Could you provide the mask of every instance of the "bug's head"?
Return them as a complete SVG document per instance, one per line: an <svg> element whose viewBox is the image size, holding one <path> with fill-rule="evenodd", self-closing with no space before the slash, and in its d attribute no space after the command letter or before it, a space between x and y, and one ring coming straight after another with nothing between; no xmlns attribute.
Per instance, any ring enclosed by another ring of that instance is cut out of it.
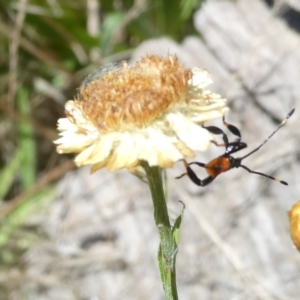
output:
<svg viewBox="0 0 300 300"><path fill-rule="evenodd" d="M247 147L247 144L243 142L240 142L237 147L238 147L239 150L243 149Z"/></svg>
<svg viewBox="0 0 300 300"><path fill-rule="evenodd" d="M229 143L229 144L226 150L226 154L231 154L236 152L247 147L247 144L243 142L240 141L238 142Z"/></svg>

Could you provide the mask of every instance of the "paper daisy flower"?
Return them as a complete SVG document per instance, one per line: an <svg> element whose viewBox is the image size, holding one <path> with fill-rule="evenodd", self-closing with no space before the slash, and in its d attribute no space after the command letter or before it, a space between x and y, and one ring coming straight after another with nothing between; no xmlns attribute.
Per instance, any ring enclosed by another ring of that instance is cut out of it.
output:
<svg viewBox="0 0 300 300"><path fill-rule="evenodd" d="M195 155L195 151L204 151L209 145L213 138L210 133L201 126L206 121L220 117L226 112L225 100L205 88L211 82L208 72L200 69L185 69L175 56L162 57L154 55L143 58L132 66L123 61L119 66L103 69L90 76L80 88L77 99L68 101L65 106L66 118L59 119L58 124L60 138L55 141L58 153L78 153L75 159L76 166L91 165L92 172L104 167L110 170L116 170L126 168L133 172L139 165L141 161L147 161L150 166L158 166L162 168L172 167L176 161Z"/></svg>

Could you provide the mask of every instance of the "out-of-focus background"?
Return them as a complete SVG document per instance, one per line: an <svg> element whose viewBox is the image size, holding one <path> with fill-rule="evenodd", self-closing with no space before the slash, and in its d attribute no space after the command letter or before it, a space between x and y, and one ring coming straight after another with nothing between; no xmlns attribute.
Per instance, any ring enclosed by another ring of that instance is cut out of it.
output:
<svg viewBox="0 0 300 300"><path fill-rule="evenodd" d="M52 141L57 137L56 126L57 119L63 116L65 102L76 95L76 90L86 75L106 63L128 60L132 62L148 54L176 54L186 67L203 67L210 71L214 82L211 89L227 98L230 110L226 117L227 121L239 127L248 148L235 155L244 155L264 140L292 108L296 106L296 112L287 123L261 150L245 160L245 165L254 170L278 177L288 182L286 186L240 169L231 170L203 189L194 185L187 178L173 179L184 171L182 163L167 171L169 194L168 204L172 221L181 212L183 200L186 206L181 232L181 239L177 262L177 279L180 299L223 300L270 299L291 300L300 299L300 256L289 238L287 212L300 197L300 118L300 0L243 0L231 1L163 0L159 1L139 0L112 1L102 0L73 1L67 0L0 1L0 200L0 300L26 299L59 300L164 299L155 258L158 242L149 190L145 184L126 171L111 173L104 169L90 176L88 168L74 169L71 155L58 156ZM206 162L222 153L222 149L213 145L204 153L199 153L197 160ZM210 123L222 127L221 119ZM206 176L204 170L199 170L200 179Z"/></svg>

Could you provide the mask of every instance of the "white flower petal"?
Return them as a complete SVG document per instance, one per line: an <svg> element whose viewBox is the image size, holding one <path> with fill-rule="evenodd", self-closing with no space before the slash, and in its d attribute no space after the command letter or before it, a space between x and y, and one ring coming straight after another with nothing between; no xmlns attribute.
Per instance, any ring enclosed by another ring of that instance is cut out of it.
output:
<svg viewBox="0 0 300 300"><path fill-rule="evenodd" d="M59 131L71 131L76 132L78 130L78 126L69 120L70 119L64 118L60 118L58 121L58 125L57 127Z"/></svg>
<svg viewBox="0 0 300 300"><path fill-rule="evenodd" d="M193 68L192 71L193 75L191 79L188 82L189 85L202 89L206 87L208 85L212 83L212 81L210 77L209 78L209 73L205 70L198 68Z"/></svg>
<svg viewBox="0 0 300 300"><path fill-rule="evenodd" d="M109 133L111 134L103 135L100 139L100 135L99 137L94 143L94 144L89 147L82 152L75 158L75 162L77 166L83 165L94 164L104 161L110 154L113 149L114 143L117 139L118 133Z"/></svg>
<svg viewBox="0 0 300 300"><path fill-rule="evenodd" d="M73 133L71 132L64 132L62 137L55 141L53 142L58 145L57 148L57 152L60 153L70 153L72 152L77 153L81 151L86 147L93 143L93 139L86 135Z"/></svg>
<svg viewBox="0 0 300 300"><path fill-rule="evenodd" d="M172 163L170 162L175 162L183 158L182 154L181 153L175 146L171 139L159 130L149 127L147 131L151 140L153 144L153 148L152 150L157 153L157 156L159 160L159 165L163 165L165 160L168 163L165 163L169 165Z"/></svg>
<svg viewBox="0 0 300 300"><path fill-rule="evenodd" d="M182 141L190 148L195 151L203 151L209 146L210 142L213 138L211 134L207 130L187 119L184 115L179 113L175 114L169 114L166 119L169 121L170 125L173 129L181 141Z"/></svg>
<svg viewBox="0 0 300 300"><path fill-rule="evenodd" d="M123 168L131 168L137 165L139 161L138 156L138 150L136 146L135 145L135 141L136 137L135 134L130 134L129 132L120 133L118 137L118 144L114 150L114 151L106 167L110 170L117 170Z"/></svg>
<svg viewBox="0 0 300 300"><path fill-rule="evenodd" d="M81 109L74 101L70 100L65 105L65 109L71 116L72 114L73 119L76 120L77 123L84 123L86 122L86 118Z"/></svg>
<svg viewBox="0 0 300 300"><path fill-rule="evenodd" d="M147 128L140 134L135 135L135 145L138 150L138 159L148 161L149 165L153 166L158 165L162 167L165 166L172 166L174 162L178 161L179 159L184 158L180 152L169 137L165 135L159 130L150 127Z"/></svg>
<svg viewBox="0 0 300 300"><path fill-rule="evenodd" d="M158 159L157 154L154 150L154 146L153 141L144 135L142 134L138 134L135 140L136 142L136 146L139 152L138 154L138 158L141 160L144 160L148 162L151 166L159 164L158 163Z"/></svg>

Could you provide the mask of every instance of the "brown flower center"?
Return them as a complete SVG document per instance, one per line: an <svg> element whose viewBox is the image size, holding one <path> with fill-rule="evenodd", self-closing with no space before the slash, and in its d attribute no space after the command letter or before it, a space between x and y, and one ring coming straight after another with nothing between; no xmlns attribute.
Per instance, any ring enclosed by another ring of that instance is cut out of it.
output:
<svg viewBox="0 0 300 300"><path fill-rule="evenodd" d="M186 96L187 82L192 77L192 73L189 69L185 69L178 61L177 56L171 56L167 58L163 58L158 56L150 56L143 59L132 66L128 66L126 62L122 63L119 69L114 69L106 73L99 78L85 85L80 88L80 100L75 99L75 103L84 113L99 129L104 131L125 130L133 126L141 128L148 125L163 114L166 109L179 102L183 101L187 101Z"/></svg>

